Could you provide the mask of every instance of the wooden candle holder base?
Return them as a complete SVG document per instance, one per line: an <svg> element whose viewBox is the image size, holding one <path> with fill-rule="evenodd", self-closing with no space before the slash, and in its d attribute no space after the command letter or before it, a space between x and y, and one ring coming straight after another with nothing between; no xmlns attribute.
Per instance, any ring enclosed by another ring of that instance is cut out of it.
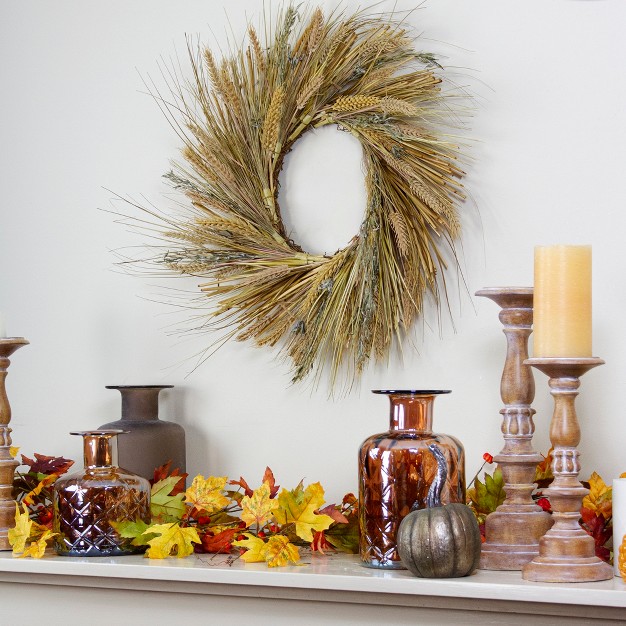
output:
<svg viewBox="0 0 626 626"><path fill-rule="evenodd" d="M10 454L11 441L9 424L11 417L11 410L6 392L5 381L10 363L9 357L18 349L29 342L23 338L0 338L0 550L12 550L8 538L8 530L15 525L15 502L12 496L14 473L19 464Z"/></svg>
<svg viewBox="0 0 626 626"><path fill-rule="evenodd" d="M535 391L533 375L530 366L523 364L528 355L528 337L532 331L533 311L533 288L483 288L476 295L490 298L502 308L499 315L507 341L507 352L500 388L502 400L506 406L500 411L503 418L501 429L504 437L504 447L494 460L502 471L505 484L506 500L496 511L488 516L485 523L486 540L482 547L480 569L507 570L519 570L539 553L539 540L553 524L552 517L533 502L535 468L543 457L532 450L532 438L535 429L533 419L535 412L531 407Z"/></svg>
<svg viewBox="0 0 626 626"><path fill-rule="evenodd" d="M610 579L614 576L612 567L595 556L594 540L579 525L581 501L588 492L577 479L580 470L578 446L581 436L574 405L580 383L579 378L590 369L604 363L602 359L590 357L586 358L534 358L524 361L549 376L549 383L555 404L551 425L550 438L554 448L552 469L555 478L551 486L544 491L550 500L553 511L554 525L540 541L539 555L523 568L522 575L524 579L541 582L590 582Z"/></svg>

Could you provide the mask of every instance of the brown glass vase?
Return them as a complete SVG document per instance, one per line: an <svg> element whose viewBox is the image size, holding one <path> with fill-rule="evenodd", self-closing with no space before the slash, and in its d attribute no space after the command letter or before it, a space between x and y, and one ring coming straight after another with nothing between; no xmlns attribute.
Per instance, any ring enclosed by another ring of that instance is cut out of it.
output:
<svg viewBox="0 0 626 626"><path fill-rule="evenodd" d="M121 430L97 430L70 433L83 436L84 446L84 470L59 477L54 486L54 512L53 525L56 535L54 542L57 553L62 556L117 556L145 551L145 546L134 546L131 538L124 538L117 531L115 524L126 522L150 522L150 485L147 480L118 467L116 457L117 434L123 435Z"/></svg>
<svg viewBox="0 0 626 626"><path fill-rule="evenodd" d="M119 439L118 450L120 466L149 480L153 478L155 469L171 461L171 469L179 469L184 473L186 469L186 457L185 434L183 427L178 424L158 419L159 406L158 397L161 390L172 387L172 385L125 385L121 386L106 386L107 389L115 389L120 391L122 400L121 419L100 426L101 429L122 429L126 434Z"/></svg>
<svg viewBox="0 0 626 626"><path fill-rule="evenodd" d="M359 456L360 555L364 565L377 568L404 569L396 545L396 538L400 522L410 511L425 508L427 495L431 484L437 475L437 462L428 446L434 442L444 454L447 464L447 477L441 493L441 503L465 502L465 471L464 448L458 440L450 435L432 433L433 405L435 396L451 392L442 390L376 390L372 393L388 395L390 402L390 430L367 438L360 447Z"/></svg>

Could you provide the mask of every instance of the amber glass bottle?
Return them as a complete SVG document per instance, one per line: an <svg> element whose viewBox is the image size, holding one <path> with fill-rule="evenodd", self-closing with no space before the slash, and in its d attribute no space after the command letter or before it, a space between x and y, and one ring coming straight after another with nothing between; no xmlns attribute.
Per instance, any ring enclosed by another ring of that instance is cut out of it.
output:
<svg viewBox="0 0 626 626"><path fill-rule="evenodd" d="M136 547L131 544L132 539L121 538L110 522L139 521L150 522L150 486L148 480L117 467L116 438L123 430L98 430L70 433L83 436L85 470L60 477L54 485L54 531L59 534L55 539L55 548L58 554L65 556L111 556L129 554L143 551L146 547Z"/></svg>
<svg viewBox="0 0 626 626"><path fill-rule="evenodd" d="M448 476L441 495L441 503L465 502L464 450L462 444L450 435L432 433L433 405L435 396L450 392L439 390L377 390L372 393L388 395L390 402L390 429L386 432L374 435L363 442L359 452L360 553L363 564L372 567L394 569L403 569L396 547L396 536L401 520L413 509L424 508L428 490L437 473L437 461L427 446L435 442L444 454L447 462Z"/></svg>

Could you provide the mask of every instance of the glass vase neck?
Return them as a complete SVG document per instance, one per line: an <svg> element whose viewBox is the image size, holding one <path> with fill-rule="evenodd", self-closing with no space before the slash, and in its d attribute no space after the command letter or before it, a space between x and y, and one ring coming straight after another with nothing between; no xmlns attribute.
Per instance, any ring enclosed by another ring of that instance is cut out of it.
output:
<svg viewBox="0 0 626 626"><path fill-rule="evenodd" d="M450 392L442 390L379 390L373 392L388 395L390 402L390 431L412 430L425 433L432 433L433 411L434 398L438 395Z"/></svg>
<svg viewBox="0 0 626 626"><path fill-rule="evenodd" d="M173 385L124 385L122 386L106 386L107 389L116 389L120 391L122 399L121 419L137 421L158 420L159 403L158 398L160 390L173 387Z"/></svg>
<svg viewBox="0 0 626 626"><path fill-rule="evenodd" d="M116 467L118 463L117 454L117 435L124 433L125 431L117 429L111 429L109 430L79 431L69 433L73 435L79 435L83 437L84 466L86 469Z"/></svg>

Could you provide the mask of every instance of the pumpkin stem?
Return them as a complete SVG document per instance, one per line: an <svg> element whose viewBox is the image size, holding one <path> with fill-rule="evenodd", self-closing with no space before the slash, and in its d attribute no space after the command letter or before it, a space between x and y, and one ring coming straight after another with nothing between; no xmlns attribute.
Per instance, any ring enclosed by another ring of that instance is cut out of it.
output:
<svg viewBox="0 0 626 626"><path fill-rule="evenodd" d="M441 493L447 477L447 461L441 449L435 444L430 444L427 448L431 451L435 458L437 463L437 468L436 475L429 489L426 500L426 504L428 508L441 506Z"/></svg>

